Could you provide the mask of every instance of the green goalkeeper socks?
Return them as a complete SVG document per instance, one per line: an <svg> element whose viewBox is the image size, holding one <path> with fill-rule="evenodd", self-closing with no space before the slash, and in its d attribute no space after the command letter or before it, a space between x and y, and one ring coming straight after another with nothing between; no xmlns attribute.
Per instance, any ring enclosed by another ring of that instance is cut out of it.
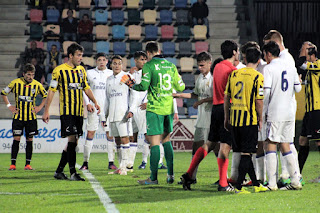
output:
<svg viewBox="0 0 320 213"><path fill-rule="evenodd" d="M150 179L153 181L157 180L158 166L158 165L160 158L160 149L159 145L155 145L150 148L150 168L151 172Z"/></svg>
<svg viewBox="0 0 320 213"><path fill-rule="evenodd" d="M172 145L170 141L163 143L164 150L166 162L167 162L168 174L169 175L173 175L173 158L174 154Z"/></svg>

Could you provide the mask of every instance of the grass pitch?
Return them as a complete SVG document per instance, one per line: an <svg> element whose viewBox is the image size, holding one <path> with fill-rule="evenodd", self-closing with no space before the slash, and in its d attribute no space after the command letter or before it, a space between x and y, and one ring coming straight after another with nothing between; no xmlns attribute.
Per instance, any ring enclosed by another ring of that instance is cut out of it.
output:
<svg viewBox="0 0 320 213"><path fill-rule="evenodd" d="M149 163L147 169L143 170L136 169L141 162L141 154L137 154L134 171L126 176L114 175L108 175L106 154L95 153L91 154L89 167L91 172L100 183L120 212L238 212L320 212L319 198L320 194L320 184L311 183L308 181L320 176L320 157L318 152L310 152L303 174L306 184L301 191L280 191L260 193L252 193L248 195L239 195L217 191L217 186L212 185L218 178L218 170L216 160L213 154L209 154L200 165L197 178L199 183L192 185L192 191L184 191L181 185L177 184L179 178L188 168L191 158L191 153L175 153L175 183L171 185L166 183L166 170L159 170L159 185L153 186L141 186L137 184L137 179L146 179L149 175ZM32 162L33 171L24 171L25 154L18 154L17 171L8 171L10 160L10 154L0 154L0 208L0 212L107 212L92 188L90 182L59 181L54 179L53 175L60 158L60 154L34 154ZM77 164L82 164L82 154L77 154ZM68 170L64 170L69 177Z"/></svg>

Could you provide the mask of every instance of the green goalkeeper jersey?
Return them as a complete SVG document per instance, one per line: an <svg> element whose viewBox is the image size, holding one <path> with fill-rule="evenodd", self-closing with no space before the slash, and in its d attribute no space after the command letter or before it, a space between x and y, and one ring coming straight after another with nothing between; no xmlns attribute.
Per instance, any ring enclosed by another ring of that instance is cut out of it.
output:
<svg viewBox="0 0 320 213"><path fill-rule="evenodd" d="M144 91L148 90L148 97L147 95L148 102L146 110L154 113L160 115L169 115L174 113L173 104L173 96L172 98L173 89L179 92L181 92L185 89L185 85L180 76L175 65L159 55L157 55L143 66L141 83L133 86L133 89L139 91Z"/></svg>

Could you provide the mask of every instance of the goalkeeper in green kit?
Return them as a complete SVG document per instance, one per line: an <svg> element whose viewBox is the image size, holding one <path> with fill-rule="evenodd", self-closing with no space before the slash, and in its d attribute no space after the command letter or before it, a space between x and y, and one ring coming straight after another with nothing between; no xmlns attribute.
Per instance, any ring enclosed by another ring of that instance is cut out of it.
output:
<svg viewBox="0 0 320 213"><path fill-rule="evenodd" d="M124 75L121 80L121 82L126 84L134 90L139 91L148 91L147 99L148 99L146 116L147 122L147 136L150 143L150 166L151 174L149 178L145 180L139 180L138 183L142 185L147 185L158 184L157 173L158 175L158 164L160 157L160 151L159 146L161 141L163 144L168 171L167 178L167 183L172 184L174 181L173 166L173 149L170 140L170 133L173 129L173 119L174 115L173 100L172 94L174 90L181 92L185 89L185 85L180 76L175 65L164 58L160 53L160 48L157 42L152 41L147 43L146 50L149 61L143 66L141 83L136 85L129 75Z"/></svg>

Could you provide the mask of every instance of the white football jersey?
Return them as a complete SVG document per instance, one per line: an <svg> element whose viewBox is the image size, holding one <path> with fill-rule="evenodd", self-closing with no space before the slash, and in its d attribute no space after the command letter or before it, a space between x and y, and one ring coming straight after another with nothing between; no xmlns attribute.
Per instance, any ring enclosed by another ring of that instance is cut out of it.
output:
<svg viewBox="0 0 320 213"><path fill-rule="evenodd" d="M110 122L114 122L126 120L126 116L129 109L129 102L130 94L129 87L125 84L120 84L121 79L123 75L127 75L128 73L121 71L120 73L116 75L112 75L107 79L106 92L105 114L108 118Z"/></svg>
<svg viewBox="0 0 320 213"><path fill-rule="evenodd" d="M105 70L99 70L97 66L96 68L88 70L87 73L88 84L89 84L95 98L100 106L101 110L100 114L99 115L102 121L106 120L105 119L105 115L103 110L101 109L104 109L105 101L106 95L105 97L106 89L106 84L107 78L113 74L112 70L106 68ZM88 98L84 93L84 101L87 106L90 102L94 107L94 105Z"/></svg>
<svg viewBox="0 0 320 213"><path fill-rule="evenodd" d="M296 105L295 92L299 92L301 90L301 86L296 68L283 62L283 59L277 58L272 60L269 64L265 66L264 71L264 105L266 116L268 122L279 121L295 121Z"/></svg>
<svg viewBox="0 0 320 213"><path fill-rule="evenodd" d="M285 61L292 66L296 67L295 66L295 61L291 54L289 53L288 49L284 49L284 50L280 52L279 57L281 59Z"/></svg>
<svg viewBox="0 0 320 213"><path fill-rule="evenodd" d="M136 112L137 108L143 103L147 103L147 91L141 91L130 90L131 94L130 99L130 112ZM138 70L140 71L136 71L132 74L131 75L133 79L134 79L136 84L140 84L142 75L142 70Z"/></svg>
<svg viewBox="0 0 320 213"><path fill-rule="evenodd" d="M195 86L194 93L198 96L198 100L209 98L213 96L213 86L212 88L213 82L213 77L211 73L210 72L205 76L204 77L201 73L196 81ZM212 102L207 102L198 106L198 113L196 125L197 128L210 128L211 118L212 106Z"/></svg>

